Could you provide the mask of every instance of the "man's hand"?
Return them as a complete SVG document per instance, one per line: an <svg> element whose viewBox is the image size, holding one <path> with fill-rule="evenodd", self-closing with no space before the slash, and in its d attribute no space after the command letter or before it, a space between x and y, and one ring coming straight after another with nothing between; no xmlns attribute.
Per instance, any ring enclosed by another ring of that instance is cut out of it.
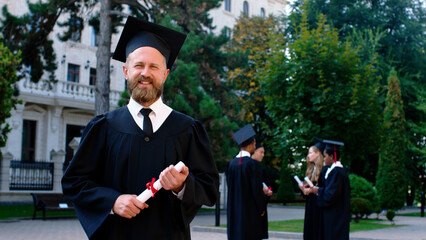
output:
<svg viewBox="0 0 426 240"><path fill-rule="evenodd" d="M264 194L269 197L273 194L272 190L267 189L263 188Z"/></svg>
<svg viewBox="0 0 426 240"><path fill-rule="evenodd" d="M162 171L159 178L161 184L165 190L171 190L177 193L181 191L188 175L189 175L189 171L188 167L184 166L183 165L182 170L183 171L179 172L175 169L173 165L170 165L169 167Z"/></svg>
<svg viewBox="0 0 426 240"><path fill-rule="evenodd" d="M134 217L138 214L139 214L142 209L150 207L145 203L142 203L142 202L136 199L136 195L123 194L118 197L114 204L113 208L113 212L118 215L122 217L124 217L130 219Z"/></svg>

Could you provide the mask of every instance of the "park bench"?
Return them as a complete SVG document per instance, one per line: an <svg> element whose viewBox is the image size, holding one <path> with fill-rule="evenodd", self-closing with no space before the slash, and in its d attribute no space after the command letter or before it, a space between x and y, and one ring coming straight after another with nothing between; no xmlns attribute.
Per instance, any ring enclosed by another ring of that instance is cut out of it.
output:
<svg viewBox="0 0 426 240"><path fill-rule="evenodd" d="M70 210L74 210L74 206L70 200L66 199L64 195L60 193L31 193L32 197L33 197L34 209L33 218L31 219L35 219L37 210L38 211L42 211L43 213L43 220L45 220L46 216L46 211L57 211Z"/></svg>

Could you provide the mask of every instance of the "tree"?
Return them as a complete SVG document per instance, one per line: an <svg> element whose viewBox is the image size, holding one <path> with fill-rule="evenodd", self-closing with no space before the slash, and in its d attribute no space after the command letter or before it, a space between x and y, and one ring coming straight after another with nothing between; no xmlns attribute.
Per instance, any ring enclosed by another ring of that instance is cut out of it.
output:
<svg viewBox="0 0 426 240"><path fill-rule="evenodd" d="M376 141L378 121L379 117L377 96L378 90L378 79L374 75L374 63L365 64L361 62L358 56L358 48L354 48L350 43L340 41L336 29L327 24L325 17L320 16L315 28L309 29L306 18L296 29L294 40L289 42L287 49L282 35L276 35L270 43L270 53L267 58L264 68L259 70L257 77L261 78L267 109L277 128L274 131L274 153L281 158L288 162L303 158L307 151L307 147L313 144L313 137L315 136L327 139L339 140L345 142L342 156L342 163L346 166L362 157L369 148L368 144L374 145Z"/></svg>
<svg viewBox="0 0 426 240"><path fill-rule="evenodd" d="M18 104L18 100L14 96L15 90L13 86L17 80L17 69L21 60L20 58L21 52L13 52L8 49L4 44L2 38L0 38L0 127L0 148L5 146L7 139L7 134L11 131L9 124L5 123L6 119L10 117L12 108L15 108L16 104ZM0 151L0 159L2 159L2 154Z"/></svg>
<svg viewBox="0 0 426 240"><path fill-rule="evenodd" d="M407 140L405 127L406 123L399 81L394 70L390 72L388 80L388 90L385 109L383 113L384 115L382 130L382 136L379 160L379 167L376 179L376 184L379 200L382 208L387 209L397 210L404 206L406 188L405 181L405 177L407 145Z"/></svg>
<svg viewBox="0 0 426 240"><path fill-rule="evenodd" d="M317 14L324 14L339 31L339 35L344 38L351 38L354 32L364 32L383 33L376 50L379 55L377 69L382 79L381 86L385 88L387 77L392 67L398 71L406 119L409 123L407 130L409 148L407 161L411 161L410 167L407 172L408 183L412 186L416 186L418 182L417 176L420 169L412 166L420 166L425 154L417 150L424 148L425 131L419 131L425 123L425 112L419 105L425 97L426 73L425 75L426 56L424 52L426 19L424 0L363 0L359 1L345 0L334 0L328 1L320 0L300 1L295 2L292 15L290 17L292 23L287 30L289 37L295 32L294 27L300 22L303 5L307 11L309 27L315 27ZM367 165L371 161L359 161L361 167ZM369 177L363 171L358 172L364 176ZM415 188L410 191L414 192Z"/></svg>
<svg viewBox="0 0 426 240"><path fill-rule="evenodd" d="M257 70L262 68L269 50L269 45L264 43L270 42L271 31L276 33L281 31L280 22L277 17L271 15L267 17L261 17L257 16L249 17L242 15L238 20L232 31L232 39L226 46L227 52L240 57L228 62L228 66L235 66L235 68L230 70L227 77L228 81L227 85L237 93L238 99L242 106L241 119L244 123L251 123L257 133L257 141L262 141L266 149L269 149L269 144L272 140L273 136L270 129L275 129L274 123L271 120L267 112L264 96L261 90L261 85L260 78L256 78ZM280 159L275 158L271 151L266 151L266 157L262 164L270 165L274 165L279 168Z"/></svg>
<svg viewBox="0 0 426 240"><path fill-rule="evenodd" d="M82 3L85 6L89 6L89 2L85 0L80 3L80 1L57 0L51 0L47 2L38 1L34 3L28 2L29 12L19 17L15 16L8 12L7 5L3 6L2 11L3 18L0 23L1 31L5 45L12 51L22 50L22 61L19 63L18 70L21 74L19 78L29 75L32 82L37 82L41 79L43 74L47 72L49 76L49 81L53 82L57 80L55 77L56 63L56 56L52 46L53 42L49 37L61 14L66 13L75 12L80 8ZM74 24L75 31L81 28L82 21L80 24ZM20 71L23 67L25 71Z"/></svg>

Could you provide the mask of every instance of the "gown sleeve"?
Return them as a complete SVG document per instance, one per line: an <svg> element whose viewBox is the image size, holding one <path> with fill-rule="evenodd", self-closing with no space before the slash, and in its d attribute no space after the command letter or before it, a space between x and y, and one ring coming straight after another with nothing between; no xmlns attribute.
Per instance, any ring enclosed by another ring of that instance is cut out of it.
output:
<svg viewBox="0 0 426 240"><path fill-rule="evenodd" d="M317 205L321 207L327 207L331 206L335 204L335 202L339 200L342 194L343 187L343 183L344 183L342 178L341 173L338 169L333 169L330 173L327 179L325 179L326 182L325 187L320 187L318 190L318 196Z"/></svg>
<svg viewBox="0 0 426 240"><path fill-rule="evenodd" d="M263 183L262 185L263 177L263 170L261 164L256 161L252 159L251 158L250 167L252 172L252 176L254 176L250 179L252 180L251 185L253 197L258 208L260 214L264 211L266 210L266 200L267 200L266 196L263 191Z"/></svg>
<svg viewBox="0 0 426 240"><path fill-rule="evenodd" d="M186 185L180 208L185 227L188 227L190 223L202 205L213 206L216 202L218 195L219 177L211 150L209 140L205 129L199 121L195 121L192 127L192 133L189 140L185 163L189 169L189 174L186 180Z"/></svg>
<svg viewBox="0 0 426 240"><path fill-rule="evenodd" d="M109 215L114 204L120 193L113 189L99 185L104 177L104 161L106 153L105 147L106 131L106 123L104 115L99 115L90 121L83 132L79 148L66 171L62 179L63 194L73 202L80 221L88 236L91 236L99 227Z"/></svg>

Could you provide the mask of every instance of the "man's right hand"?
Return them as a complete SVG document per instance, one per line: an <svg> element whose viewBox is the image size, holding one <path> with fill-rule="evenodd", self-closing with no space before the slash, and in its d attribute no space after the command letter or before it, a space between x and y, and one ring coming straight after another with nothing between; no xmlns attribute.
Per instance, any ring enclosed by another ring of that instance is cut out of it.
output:
<svg viewBox="0 0 426 240"><path fill-rule="evenodd" d="M137 195L124 194L119 196L114 204L113 208L113 212L118 215L122 217L124 217L130 219L134 217L138 214L139 214L142 209L150 207L145 203L143 203L137 199L136 200Z"/></svg>

